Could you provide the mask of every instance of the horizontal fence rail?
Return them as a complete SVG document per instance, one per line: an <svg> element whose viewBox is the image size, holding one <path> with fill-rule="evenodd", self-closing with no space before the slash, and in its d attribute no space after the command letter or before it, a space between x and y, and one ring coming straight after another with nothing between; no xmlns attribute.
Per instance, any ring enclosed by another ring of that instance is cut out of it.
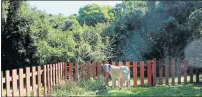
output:
<svg viewBox="0 0 202 97"><path fill-rule="evenodd" d="M106 85L110 86L109 85L110 80L110 76L108 72L104 72L102 68L102 64L106 64L107 63L111 64L115 66L122 66L124 65L130 68L132 80L133 80L132 86L149 86L164 85L162 84L169 85L185 84L190 81L191 83L195 82L199 83L199 78L200 72L199 72L201 68L195 66L202 65L199 61L199 59L184 59L182 60L178 58L174 58L162 60L157 60L154 57L153 60L144 61L136 62L138 61L129 62L131 61L121 62L123 61L117 62L88 62L85 64L78 64L78 62L62 62L54 64L49 64L41 66L36 66L17 69L14 69L10 71L1 72L2 76L2 96L43 96L50 95L53 88L58 85L64 80L72 80L76 81L81 80L87 80L91 78L91 77L96 79L101 76L104 76L105 78ZM122 87L123 83L122 77L119 82ZM195 74L195 79L193 78ZM189 76L189 81L188 79Z"/></svg>

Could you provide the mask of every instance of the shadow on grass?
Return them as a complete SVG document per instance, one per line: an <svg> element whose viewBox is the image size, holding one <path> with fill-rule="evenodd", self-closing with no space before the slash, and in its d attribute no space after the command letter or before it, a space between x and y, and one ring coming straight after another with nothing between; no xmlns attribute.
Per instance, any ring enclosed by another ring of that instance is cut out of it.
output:
<svg viewBox="0 0 202 97"><path fill-rule="evenodd" d="M186 85L169 86L162 85L164 86L149 87L147 86L143 87L139 86L135 87L131 87L131 89L120 89L122 90L117 89L113 89L109 88L108 91L108 93L104 93L100 95L107 96L202 96L202 84L188 84Z"/></svg>

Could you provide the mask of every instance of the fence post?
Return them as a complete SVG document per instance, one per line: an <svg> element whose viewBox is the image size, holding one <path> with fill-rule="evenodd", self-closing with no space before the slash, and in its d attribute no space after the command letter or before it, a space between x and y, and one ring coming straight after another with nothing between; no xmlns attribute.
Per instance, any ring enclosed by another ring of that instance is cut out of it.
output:
<svg viewBox="0 0 202 97"><path fill-rule="evenodd" d="M137 86L137 62L135 61L133 61L133 78L134 86Z"/></svg>
<svg viewBox="0 0 202 97"><path fill-rule="evenodd" d="M47 92L49 96L50 92L50 74L49 63L47 66L47 81L48 85L47 88L48 88L47 91L49 92Z"/></svg>
<svg viewBox="0 0 202 97"><path fill-rule="evenodd" d="M69 66L69 80L72 80L72 73L73 69L72 71L73 67L72 69L72 63L70 61Z"/></svg>
<svg viewBox="0 0 202 97"><path fill-rule="evenodd" d="M38 96L41 96L40 91L41 93L41 66L39 66L37 67L38 77Z"/></svg>
<svg viewBox="0 0 202 97"><path fill-rule="evenodd" d="M64 78L66 81L67 77L67 62L65 62L64 65Z"/></svg>
<svg viewBox="0 0 202 97"><path fill-rule="evenodd" d="M50 66L50 92L52 89L53 82L52 79L52 64L48 65Z"/></svg>
<svg viewBox="0 0 202 97"><path fill-rule="evenodd" d="M188 83L187 82L187 61L188 60L184 59L184 84Z"/></svg>
<svg viewBox="0 0 202 97"><path fill-rule="evenodd" d="M56 63L55 66L55 86L57 86L59 78L58 75L58 63Z"/></svg>
<svg viewBox="0 0 202 97"><path fill-rule="evenodd" d="M96 75L96 63L94 62L92 62L93 72L93 76L95 79Z"/></svg>
<svg viewBox="0 0 202 97"><path fill-rule="evenodd" d="M19 86L20 90L19 88L20 92L19 90L19 96L24 96L24 89L23 76L23 69L21 67L19 70L19 80L20 84L19 82L20 88Z"/></svg>
<svg viewBox="0 0 202 97"><path fill-rule="evenodd" d="M140 76L141 82L141 86L144 86L144 61L140 61Z"/></svg>
<svg viewBox="0 0 202 97"><path fill-rule="evenodd" d="M84 80L84 64L82 64L81 67L81 79Z"/></svg>
<svg viewBox="0 0 202 97"><path fill-rule="evenodd" d="M33 92L33 96L36 96L36 73L35 75L36 70L35 66L33 67L32 68L32 84Z"/></svg>
<svg viewBox="0 0 202 97"><path fill-rule="evenodd" d="M177 69L178 77L178 84L181 84L181 60L182 59L178 58L178 71Z"/></svg>
<svg viewBox="0 0 202 97"><path fill-rule="evenodd" d="M90 63L88 62L86 67L87 73L87 79L90 79Z"/></svg>
<svg viewBox="0 0 202 97"><path fill-rule="evenodd" d="M8 70L6 70L6 81L5 79L6 83L6 96L11 96L10 85L10 71Z"/></svg>
<svg viewBox="0 0 202 97"><path fill-rule="evenodd" d="M148 66L147 64L148 76L148 85L151 86L152 86L152 73L151 60L147 61Z"/></svg>
<svg viewBox="0 0 202 97"><path fill-rule="evenodd" d="M153 67L152 65L153 70L152 68L153 72L152 70L153 76L153 84L155 87L156 83L156 58L153 58Z"/></svg>
<svg viewBox="0 0 202 97"><path fill-rule="evenodd" d="M119 80L121 86L123 86L123 80L121 76L120 82ZM122 66L123 64L123 62L121 60L119 63L119 66Z"/></svg>
<svg viewBox="0 0 202 97"><path fill-rule="evenodd" d="M13 92L13 96L17 96L17 71L18 70L14 69L12 71L12 78Z"/></svg>
<svg viewBox="0 0 202 97"><path fill-rule="evenodd" d="M56 77L55 72L56 71L55 64L53 64L53 85L55 88L55 81Z"/></svg>
<svg viewBox="0 0 202 97"><path fill-rule="evenodd" d="M100 77L102 73L101 68L101 62L97 62L97 71L98 77Z"/></svg>
<svg viewBox="0 0 202 97"><path fill-rule="evenodd" d="M75 62L75 79L78 80L78 62Z"/></svg>
<svg viewBox="0 0 202 97"><path fill-rule="evenodd" d="M43 67L44 77L44 96L48 95L47 94L47 82L45 81L47 81L46 77L47 79L46 74L46 65L43 65L44 69Z"/></svg>
<svg viewBox="0 0 202 97"><path fill-rule="evenodd" d="M26 70L26 96L30 96L30 67L27 67Z"/></svg>
<svg viewBox="0 0 202 97"><path fill-rule="evenodd" d="M162 85L163 83L162 76L163 78L163 73L162 62L161 61L163 60L159 60L159 84Z"/></svg>
<svg viewBox="0 0 202 97"><path fill-rule="evenodd" d="M172 58L172 66L171 70L172 78L172 85L175 85L175 58Z"/></svg>

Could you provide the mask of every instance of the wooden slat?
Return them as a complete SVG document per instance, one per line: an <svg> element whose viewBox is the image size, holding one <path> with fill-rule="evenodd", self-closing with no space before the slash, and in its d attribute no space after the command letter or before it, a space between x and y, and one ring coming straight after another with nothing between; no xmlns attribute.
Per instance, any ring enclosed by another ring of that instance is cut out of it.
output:
<svg viewBox="0 0 202 97"><path fill-rule="evenodd" d="M58 83L60 83L60 63L58 63Z"/></svg>
<svg viewBox="0 0 202 97"><path fill-rule="evenodd" d="M196 68L196 82L199 83L199 74L200 76L199 68ZM196 66L200 66L199 58L196 58Z"/></svg>
<svg viewBox="0 0 202 97"><path fill-rule="evenodd" d="M46 69L46 65L42 66L44 67L44 76L43 74L44 78L44 96L48 95L47 94L47 78L46 73L47 73Z"/></svg>
<svg viewBox="0 0 202 97"><path fill-rule="evenodd" d="M179 57L177 60L178 64L178 69L177 67L178 71L177 69L178 79L178 84L181 84L181 59Z"/></svg>
<svg viewBox="0 0 202 97"><path fill-rule="evenodd" d="M156 83L156 58L153 58L153 63L152 68L153 72L152 70L153 78L153 84L155 87Z"/></svg>
<svg viewBox="0 0 202 97"><path fill-rule="evenodd" d="M12 78L13 92L13 96L18 96L17 91L17 78L16 80L17 73L17 69L13 69L12 72Z"/></svg>
<svg viewBox="0 0 202 97"><path fill-rule="evenodd" d="M144 86L144 61L140 61L140 76L141 82L141 86Z"/></svg>
<svg viewBox="0 0 202 97"><path fill-rule="evenodd" d="M47 68L47 94L50 94L50 68L49 67L50 65L48 63Z"/></svg>
<svg viewBox="0 0 202 97"><path fill-rule="evenodd" d="M78 62L75 62L75 79L78 80Z"/></svg>
<svg viewBox="0 0 202 97"><path fill-rule="evenodd" d="M55 80L56 78L55 82L57 86L58 83L58 63L56 63L55 66Z"/></svg>
<svg viewBox="0 0 202 97"><path fill-rule="evenodd" d="M55 80L56 73L55 75L56 68L55 70L55 64L53 64L53 87L55 87L55 82L56 78Z"/></svg>
<svg viewBox="0 0 202 97"><path fill-rule="evenodd" d="M3 80L2 82L3 76L3 70L1 73L1 97L3 97L4 96L3 91Z"/></svg>
<svg viewBox="0 0 202 97"><path fill-rule="evenodd" d="M30 67L27 67L26 70L26 96L30 96Z"/></svg>
<svg viewBox="0 0 202 97"><path fill-rule="evenodd" d="M10 74L9 70L6 70L6 96L8 96L6 97L11 96L10 85L10 79L9 81Z"/></svg>
<svg viewBox="0 0 202 97"><path fill-rule="evenodd" d="M62 61L60 65L61 69L61 73L60 71L61 76L61 80L63 80L63 66Z"/></svg>
<svg viewBox="0 0 202 97"><path fill-rule="evenodd" d="M133 61L133 80L134 86L137 86L137 62L135 61Z"/></svg>
<svg viewBox="0 0 202 97"><path fill-rule="evenodd" d="M64 79L67 79L67 62L65 62L64 65Z"/></svg>
<svg viewBox="0 0 202 97"><path fill-rule="evenodd" d="M63 70L62 63L61 61L60 68L61 72L60 70L61 78L62 81L63 79L63 72L62 74Z"/></svg>
<svg viewBox="0 0 202 97"><path fill-rule="evenodd" d="M50 80L50 93L52 89L52 84L53 86L52 81L52 64L50 64L49 66L50 72L50 76L49 74L50 78L49 76Z"/></svg>
<svg viewBox="0 0 202 97"><path fill-rule="evenodd" d="M23 81L24 83L23 78L23 69L21 69L23 68L19 69L19 76L20 80L19 78L19 86L20 84L19 88L20 88L19 94L20 96L24 96L24 85Z"/></svg>
<svg viewBox="0 0 202 97"><path fill-rule="evenodd" d="M101 70L101 63L99 62L97 62L97 66L98 68L97 69L98 73L97 71L98 77L100 77L102 73Z"/></svg>
<svg viewBox="0 0 202 97"><path fill-rule="evenodd" d="M40 94L41 90L41 73L40 75L41 70L41 66L38 66L37 68L38 76L37 74L38 80L37 84L38 82L38 95L36 96L41 96L41 92Z"/></svg>
<svg viewBox="0 0 202 97"><path fill-rule="evenodd" d="M116 81L115 79L114 83L111 83L115 85L113 86L116 87ZM116 63L114 62L111 63L113 64L111 65L116 66Z"/></svg>
<svg viewBox="0 0 202 97"><path fill-rule="evenodd" d="M120 81L119 81L121 86L123 86L123 78L121 77ZM119 66L122 66L123 64L123 62L121 60L119 63Z"/></svg>
<svg viewBox="0 0 202 97"><path fill-rule="evenodd" d="M184 59L184 84L188 83L187 82L187 61L188 60Z"/></svg>
<svg viewBox="0 0 202 97"><path fill-rule="evenodd" d="M151 61L147 61L148 67L147 65L148 75L148 85L151 86L152 86L152 72Z"/></svg>
<svg viewBox="0 0 202 97"><path fill-rule="evenodd" d="M190 78L190 82L193 83L193 58L190 59L190 63L189 65L190 67L189 66Z"/></svg>
<svg viewBox="0 0 202 97"><path fill-rule="evenodd" d="M172 80L172 85L175 85L175 59L173 57L171 61L172 61L171 67L172 66L171 70Z"/></svg>
<svg viewBox="0 0 202 97"><path fill-rule="evenodd" d="M95 79L96 75L96 62L92 62L93 66L93 76Z"/></svg>
<svg viewBox="0 0 202 97"><path fill-rule="evenodd" d="M166 85L169 85L169 69L168 58L166 58L165 61L165 71L166 81Z"/></svg>
<svg viewBox="0 0 202 97"><path fill-rule="evenodd" d="M109 74L106 70L105 72L105 81L107 86L109 86ZM108 64L108 62L105 62L105 64Z"/></svg>
<svg viewBox="0 0 202 97"><path fill-rule="evenodd" d="M163 60L159 60L159 84L162 85L163 83L163 78L162 80L163 76L163 71L162 62L161 61Z"/></svg>
<svg viewBox="0 0 202 97"><path fill-rule="evenodd" d="M70 61L69 66L69 80L73 80L73 72L72 74L73 68L72 67L73 65Z"/></svg>
<svg viewBox="0 0 202 97"><path fill-rule="evenodd" d="M90 62L88 62L86 67L88 68L86 68L87 72L87 79L90 79L90 71L91 73L90 68Z"/></svg>
<svg viewBox="0 0 202 97"><path fill-rule="evenodd" d="M33 74L36 72L36 67L34 67L36 66L32 67L32 75L33 73L32 78L32 87L33 89L32 88L33 94L33 96L36 96L36 75Z"/></svg>
<svg viewBox="0 0 202 97"><path fill-rule="evenodd" d="M81 67L81 79L84 80L84 64L82 64Z"/></svg>

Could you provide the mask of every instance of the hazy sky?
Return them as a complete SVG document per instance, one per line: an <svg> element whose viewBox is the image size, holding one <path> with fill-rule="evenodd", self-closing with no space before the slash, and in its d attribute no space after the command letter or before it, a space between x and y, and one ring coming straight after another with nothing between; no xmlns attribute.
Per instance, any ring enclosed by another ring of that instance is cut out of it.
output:
<svg viewBox="0 0 202 97"><path fill-rule="evenodd" d="M85 6L85 5L95 3L101 5L108 5L113 6L117 3L121 3L121 1L29 1L29 2L32 7L35 6L37 7L37 9L44 11L48 12L46 13L57 14L62 13L63 15L68 16L72 14L76 14L74 13L78 14L78 12L79 8Z"/></svg>

